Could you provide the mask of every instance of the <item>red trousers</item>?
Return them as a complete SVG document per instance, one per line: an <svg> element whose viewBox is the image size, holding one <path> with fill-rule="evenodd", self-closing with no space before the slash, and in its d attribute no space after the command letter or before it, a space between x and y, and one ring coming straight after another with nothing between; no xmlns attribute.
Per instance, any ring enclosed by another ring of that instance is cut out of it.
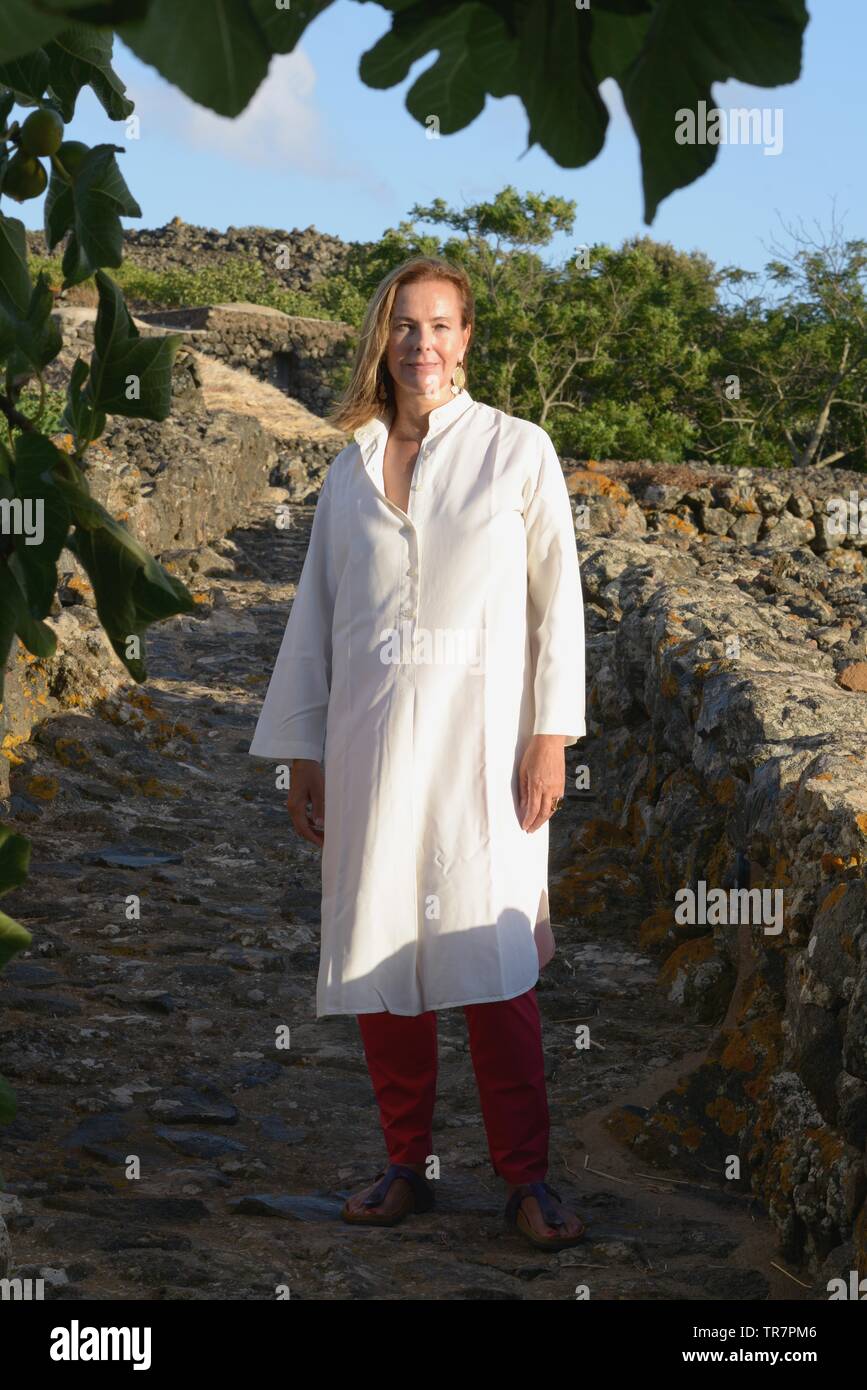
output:
<svg viewBox="0 0 867 1390"><path fill-rule="evenodd" d="M490 1157L495 1172L510 1184L518 1184L545 1179L548 1165L549 1122L540 1019L535 987L513 999L464 1006L473 1065L479 1091ZM432 1126L437 1076L437 1011L407 1017L384 1012L357 1015L371 1079L380 1110L381 1123L390 1163L424 1163L433 1152Z"/></svg>

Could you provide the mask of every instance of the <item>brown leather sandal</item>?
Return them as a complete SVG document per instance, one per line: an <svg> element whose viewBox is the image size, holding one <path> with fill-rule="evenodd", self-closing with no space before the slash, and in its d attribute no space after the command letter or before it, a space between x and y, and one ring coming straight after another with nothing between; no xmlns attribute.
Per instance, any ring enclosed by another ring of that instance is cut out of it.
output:
<svg viewBox="0 0 867 1390"><path fill-rule="evenodd" d="M399 1224L408 1214L421 1214L431 1209L435 1203L434 1193L427 1181L412 1168L402 1164L391 1164L387 1169L377 1174L378 1182L363 1203L363 1207L374 1207L382 1202L395 1179L402 1178L408 1182L411 1190L404 1198L401 1207L389 1217L379 1213L357 1214L350 1211L346 1203L341 1211L341 1218L347 1223L383 1226L393 1226Z"/></svg>
<svg viewBox="0 0 867 1390"><path fill-rule="evenodd" d="M547 1182L539 1181L523 1184L516 1188L507 1201L504 1215L507 1227L518 1231L522 1237L539 1249L556 1251L574 1246L583 1240L586 1234L586 1224L578 1218L581 1228L577 1235L540 1237L533 1229L520 1205L526 1197L531 1196L537 1198L543 1219L551 1227L563 1227L566 1221L559 1215L551 1198L561 1201L560 1195Z"/></svg>

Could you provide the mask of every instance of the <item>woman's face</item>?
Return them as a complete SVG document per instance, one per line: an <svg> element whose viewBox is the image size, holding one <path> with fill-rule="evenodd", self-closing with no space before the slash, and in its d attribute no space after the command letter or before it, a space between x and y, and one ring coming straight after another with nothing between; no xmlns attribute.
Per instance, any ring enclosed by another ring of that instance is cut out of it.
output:
<svg viewBox="0 0 867 1390"><path fill-rule="evenodd" d="M470 327L463 328L461 322L462 307L458 289L449 281L430 280L405 284L398 289L393 306L386 358L399 401L438 401L450 392L452 373L464 355L471 332Z"/></svg>

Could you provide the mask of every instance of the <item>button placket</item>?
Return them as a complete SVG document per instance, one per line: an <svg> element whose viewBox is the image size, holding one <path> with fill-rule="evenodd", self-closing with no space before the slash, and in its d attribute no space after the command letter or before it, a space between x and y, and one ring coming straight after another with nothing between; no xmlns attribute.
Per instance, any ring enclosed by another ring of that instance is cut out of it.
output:
<svg viewBox="0 0 867 1390"><path fill-rule="evenodd" d="M420 572L420 544L418 527L414 523L409 546L409 560L407 572L410 581L414 612L417 619L418 611ZM417 494L422 489L424 478L424 471L421 466L431 446L425 442L421 449L414 473L413 483ZM421 499L416 496L415 503L415 509L418 514Z"/></svg>
<svg viewBox="0 0 867 1390"><path fill-rule="evenodd" d="M422 465L430 450L430 444L423 443L418 454L412 480L412 485L415 491L419 491L423 485L423 472Z"/></svg>
<svg viewBox="0 0 867 1390"><path fill-rule="evenodd" d="M427 470L425 464L435 446L437 436L448 421L451 406L447 405L439 409L447 414L442 420L435 420L435 411L429 422L429 431L419 449L410 485L410 494L401 535L407 540L407 564L401 575L398 622L414 624L418 622L420 587L420 541L416 522L421 511L419 493L424 489ZM382 436L387 434L387 428L379 421L355 432L355 438L361 449L365 471L379 496L396 511L401 511L386 497L381 479L382 471L379 446L383 441ZM416 518L411 517L415 500Z"/></svg>
<svg viewBox="0 0 867 1390"><path fill-rule="evenodd" d="M409 584L409 593L414 622L418 622L420 595L420 559L421 541L418 527L415 523L409 540L406 576ZM419 518L419 512L423 512L423 500L417 495L423 488L426 475L425 463L433 447L433 440L426 438L419 452L412 480L412 488L415 498L416 522Z"/></svg>
<svg viewBox="0 0 867 1390"><path fill-rule="evenodd" d="M406 561L402 579L402 589L404 596L401 605L401 620L413 623L417 620L418 606L418 537L414 526L411 522L406 537Z"/></svg>

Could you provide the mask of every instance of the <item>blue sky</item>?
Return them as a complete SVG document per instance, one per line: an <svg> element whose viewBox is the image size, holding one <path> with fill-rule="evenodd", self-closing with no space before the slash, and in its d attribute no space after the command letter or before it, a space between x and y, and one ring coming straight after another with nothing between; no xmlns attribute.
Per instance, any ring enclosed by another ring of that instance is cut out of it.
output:
<svg viewBox="0 0 867 1390"><path fill-rule="evenodd" d="M643 223L639 150L613 82L602 87L612 117L603 152L585 169L562 169L537 147L525 154L528 123L518 98L490 99L473 125L458 134L430 140L404 107L404 93L434 57L419 59L402 85L384 90L367 89L357 76L359 57L389 28L390 15L375 4L340 0L312 23L296 53L273 59L268 77L242 116L230 122L186 99L121 44L115 46L115 65L140 116L140 139L127 139L122 124L110 123L89 91L83 92L69 136L91 144L109 140L126 147L118 162L145 215L125 225L158 227L175 217L224 231L229 225L319 229L348 240L372 240L407 217L410 206L440 197L453 206L492 197L505 185L576 200L575 232L559 235L545 255L551 261L565 259L579 245L599 241L618 246L629 234L645 233L685 250L703 249L715 262L759 270L771 256L773 238L785 240L783 222L828 230L833 212L850 238L867 234L867 183L864 178L864 56L867 51L866 0L807 0L813 14L805 36L802 78L791 86L760 90L731 82L714 87L716 105L783 108L783 150L773 157L757 145L721 145L711 171L664 201L649 228ZM39 226L41 200L15 209L27 226Z"/></svg>

